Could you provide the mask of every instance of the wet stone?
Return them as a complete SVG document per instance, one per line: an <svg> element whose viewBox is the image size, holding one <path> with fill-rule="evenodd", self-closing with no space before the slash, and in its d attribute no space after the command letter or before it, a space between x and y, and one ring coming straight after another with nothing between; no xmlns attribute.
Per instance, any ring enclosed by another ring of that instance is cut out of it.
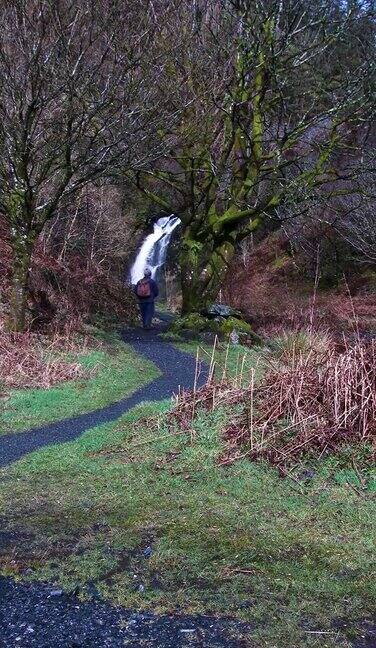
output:
<svg viewBox="0 0 376 648"><path fill-rule="evenodd" d="M205 316L210 318L214 318L218 317L227 318L239 315L238 311L226 305L216 303L209 306L200 313Z"/></svg>
<svg viewBox="0 0 376 648"><path fill-rule="evenodd" d="M52 598L59 597L63 596L64 592L62 589L55 589L57 590L53 590L49 593L49 597Z"/></svg>

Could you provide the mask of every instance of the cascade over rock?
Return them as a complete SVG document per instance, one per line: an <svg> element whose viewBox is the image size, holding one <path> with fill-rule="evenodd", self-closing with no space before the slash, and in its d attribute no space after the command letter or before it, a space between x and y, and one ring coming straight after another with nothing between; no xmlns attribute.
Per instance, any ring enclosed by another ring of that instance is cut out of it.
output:
<svg viewBox="0 0 376 648"><path fill-rule="evenodd" d="M159 270L164 264L166 260L168 248L173 231L179 226L181 222L179 218L172 214L171 216L161 217L154 223L153 230L144 240L138 253L130 272L130 281L133 286L142 278L147 267L152 271L152 277L154 278Z"/></svg>

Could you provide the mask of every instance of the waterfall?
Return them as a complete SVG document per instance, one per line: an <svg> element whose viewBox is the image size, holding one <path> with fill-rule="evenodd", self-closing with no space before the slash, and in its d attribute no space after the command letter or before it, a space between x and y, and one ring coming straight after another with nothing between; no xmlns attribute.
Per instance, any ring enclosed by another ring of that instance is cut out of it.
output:
<svg viewBox="0 0 376 648"><path fill-rule="evenodd" d="M130 276L131 284L134 285L144 276L144 272L147 267L152 271L152 277L155 277L159 268L162 267L166 260L167 252L172 233L181 222L180 219L173 215L160 218L154 223L153 232L148 235L143 242L130 272Z"/></svg>

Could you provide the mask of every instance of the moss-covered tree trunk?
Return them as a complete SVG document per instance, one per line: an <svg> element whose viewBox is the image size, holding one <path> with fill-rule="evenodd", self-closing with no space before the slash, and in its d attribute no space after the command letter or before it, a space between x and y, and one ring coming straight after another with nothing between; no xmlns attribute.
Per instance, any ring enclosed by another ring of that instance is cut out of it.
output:
<svg viewBox="0 0 376 648"><path fill-rule="evenodd" d="M199 312L217 299L229 263L233 256L235 251L234 245L229 242L223 242L212 237L203 242L196 238L191 228L187 228L184 233L180 255L182 299L182 313Z"/></svg>
<svg viewBox="0 0 376 648"><path fill-rule="evenodd" d="M38 232L36 224L35 207L30 190L18 187L9 191L4 201L6 217L9 223L10 239L12 251L12 265L9 326L9 330L20 332L25 331L31 260Z"/></svg>
<svg viewBox="0 0 376 648"><path fill-rule="evenodd" d="M31 261L35 238L32 234L25 234L13 232L11 242L13 254L12 275L12 282L10 306L9 328L13 331L21 332L25 330L26 322L26 314L29 286L29 280Z"/></svg>
<svg viewBox="0 0 376 648"><path fill-rule="evenodd" d="M200 311L217 297L237 244L261 227L266 218L274 217L281 207L298 215L297 205L302 205L302 215L320 196L320 186L331 186L330 200L348 190L338 185L338 195L334 190L335 181L342 182L341 175L333 166L333 156L339 144L347 146L343 131L345 120L342 100L338 99L331 105L326 102L333 94L315 71L315 66L305 64L316 56L319 65L329 45L326 28L314 29L315 37L307 25L312 43L304 50L301 30L290 30L292 22L280 17L286 12L282 2L256 11L245 3L230 3L239 19L230 76L220 90L214 101L207 104L201 93L207 86L206 71L204 81L189 64L181 81L183 88L189 78L189 91L194 88L192 103L185 108L176 133L177 146L174 150L170 163L147 172L136 172L136 185L149 199L170 213L181 212L183 231L180 259L184 315ZM346 88L343 98L353 96L346 102L351 114L358 101ZM294 95L300 86L312 89L300 95ZM179 209L169 202L169 195L176 199ZM199 103L195 103L196 97L203 97ZM311 107L317 103L317 114ZM328 194L324 190L322 200Z"/></svg>

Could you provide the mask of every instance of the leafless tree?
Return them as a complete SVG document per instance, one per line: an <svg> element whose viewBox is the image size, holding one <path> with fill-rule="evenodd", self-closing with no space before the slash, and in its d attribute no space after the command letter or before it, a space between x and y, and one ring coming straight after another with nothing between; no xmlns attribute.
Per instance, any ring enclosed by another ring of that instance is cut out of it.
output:
<svg viewBox="0 0 376 648"><path fill-rule="evenodd" d="M374 126L365 124L354 132L348 132L347 144L334 161L336 172L336 182L327 182L317 189L315 198L295 205L290 204L288 209L281 208L275 216L275 224L280 225L295 249L303 252L308 267L315 268L318 259L322 271L330 271L333 280L342 278L344 272L351 272L360 267L374 266L376 259L376 191L375 186L376 174L375 141Z"/></svg>
<svg viewBox="0 0 376 648"><path fill-rule="evenodd" d="M0 208L8 223L13 254L13 287L11 317L12 328L20 330L24 328L31 257L36 240L46 224L57 212L58 207L73 200L75 195L88 183L97 182L110 174L115 167L125 169L143 164L157 153L150 144L151 136L163 119L164 112L155 93L158 66L151 56L155 27L150 4L138 1L130 3L119 0L6 0L0 9ZM161 146L160 141L153 139L153 147Z"/></svg>
<svg viewBox="0 0 376 648"><path fill-rule="evenodd" d="M354 186L345 185L354 175L354 156L350 153L348 166L342 164L340 172L334 163L343 150L349 151L350 132L360 127L371 118L373 108L374 58L374 20L371 9L364 3L343 3L332 0L317 0L308 4L300 0L224 0L193 3L188 0L180 4L180 47L170 65L175 88L170 91L177 102L182 97L186 106L180 124L166 133L171 143L171 154L148 171L139 170L135 182L147 197L172 210L177 205L182 217L184 230L181 254L183 310L187 312L200 309L217 294L228 264L241 240L259 229L280 210L302 210L328 199L352 194Z"/></svg>

